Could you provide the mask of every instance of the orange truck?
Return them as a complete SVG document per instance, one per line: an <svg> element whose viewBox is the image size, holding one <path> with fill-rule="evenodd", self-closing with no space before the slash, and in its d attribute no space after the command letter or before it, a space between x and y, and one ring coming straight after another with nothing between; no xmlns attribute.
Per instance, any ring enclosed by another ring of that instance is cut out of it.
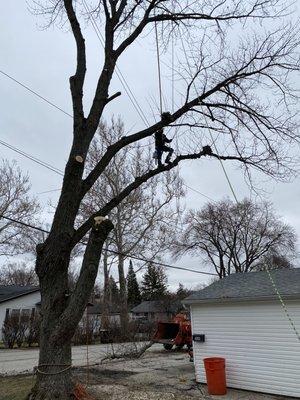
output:
<svg viewBox="0 0 300 400"><path fill-rule="evenodd" d="M164 344L163 345L166 350L171 350L175 345L179 350L185 345L190 349L192 345L191 323L186 314L181 313L177 314L171 322L158 322L157 328L155 333L153 337L153 342Z"/></svg>

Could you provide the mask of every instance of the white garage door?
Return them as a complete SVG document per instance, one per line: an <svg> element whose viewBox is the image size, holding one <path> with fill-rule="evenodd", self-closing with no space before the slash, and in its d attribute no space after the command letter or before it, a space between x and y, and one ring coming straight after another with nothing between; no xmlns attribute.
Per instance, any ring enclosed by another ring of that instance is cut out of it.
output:
<svg viewBox="0 0 300 400"><path fill-rule="evenodd" d="M290 325L280 305L274 302L252 302L214 305L191 305L193 334L205 334L205 343L194 342L194 360L196 372L196 381L201 382L206 382L203 360L206 357L220 356L226 358L226 368L227 386L230 387L289 396L300 397L300 343ZM289 312L300 331L300 301L287 302Z"/></svg>

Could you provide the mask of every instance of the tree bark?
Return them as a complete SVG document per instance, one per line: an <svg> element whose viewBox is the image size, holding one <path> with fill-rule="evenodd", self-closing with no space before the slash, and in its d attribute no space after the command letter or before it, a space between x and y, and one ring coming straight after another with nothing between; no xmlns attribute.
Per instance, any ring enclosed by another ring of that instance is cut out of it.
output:
<svg viewBox="0 0 300 400"><path fill-rule="evenodd" d="M113 226L111 222L107 220L100 224L96 222L90 234L83 260L81 271L73 293L69 294L68 281L68 267L70 258L71 246L61 245L59 253L51 251L52 246L45 244L38 250L36 269L39 276L41 295L41 324L39 360L36 383L28 399L33 400L46 400L54 399L65 400L74 399L74 391L75 387L71 377L71 341L77 326L83 314L96 279L103 245Z"/></svg>

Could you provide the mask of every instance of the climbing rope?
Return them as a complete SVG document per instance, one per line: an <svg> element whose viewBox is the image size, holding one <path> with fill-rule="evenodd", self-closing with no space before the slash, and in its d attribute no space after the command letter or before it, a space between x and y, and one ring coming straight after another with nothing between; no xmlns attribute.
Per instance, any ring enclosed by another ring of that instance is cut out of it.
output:
<svg viewBox="0 0 300 400"><path fill-rule="evenodd" d="M271 282L274 290L278 297L282 307L291 326L297 337L300 343L300 335L290 315L286 305L279 291L271 274L269 269L267 268L266 267L266 271Z"/></svg>
<svg viewBox="0 0 300 400"><path fill-rule="evenodd" d="M160 115L161 114L163 113L162 89L161 70L160 55L159 48L158 31L157 27L157 23L155 20L155 31L156 49L158 75L159 91Z"/></svg>

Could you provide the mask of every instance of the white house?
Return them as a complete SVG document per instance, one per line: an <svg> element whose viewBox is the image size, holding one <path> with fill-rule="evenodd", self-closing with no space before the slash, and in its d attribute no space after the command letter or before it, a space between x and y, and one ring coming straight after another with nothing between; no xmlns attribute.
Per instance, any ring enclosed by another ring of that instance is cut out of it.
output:
<svg viewBox="0 0 300 400"><path fill-rule="evenodd" d="M5 320L6 316L11 315L12 313L20 315L26 315L30 317L35 312L37 305L41 299L40 292L38 287L28 286L15 286L17 285L1 286L0 284L0 338L2 338L2 327Z"/></svg>
<svg viewBox="0 0 300 400"><path fill-rule="evenodd" d="M296 329L294 329L275 291L267 272L255 272L244 274L234 274L211 285L187 298L184 303L190 306L192 325L194 362L195 366L196 380L202 383L206 383L206 379L203 361L204 357L224 357L226 361L226 378L228 387L236 388L300 398L300 340L295 331L300 332L300 268L298 269L286 269L271 271L271 275L283 299L290 317Z"/></svg>

